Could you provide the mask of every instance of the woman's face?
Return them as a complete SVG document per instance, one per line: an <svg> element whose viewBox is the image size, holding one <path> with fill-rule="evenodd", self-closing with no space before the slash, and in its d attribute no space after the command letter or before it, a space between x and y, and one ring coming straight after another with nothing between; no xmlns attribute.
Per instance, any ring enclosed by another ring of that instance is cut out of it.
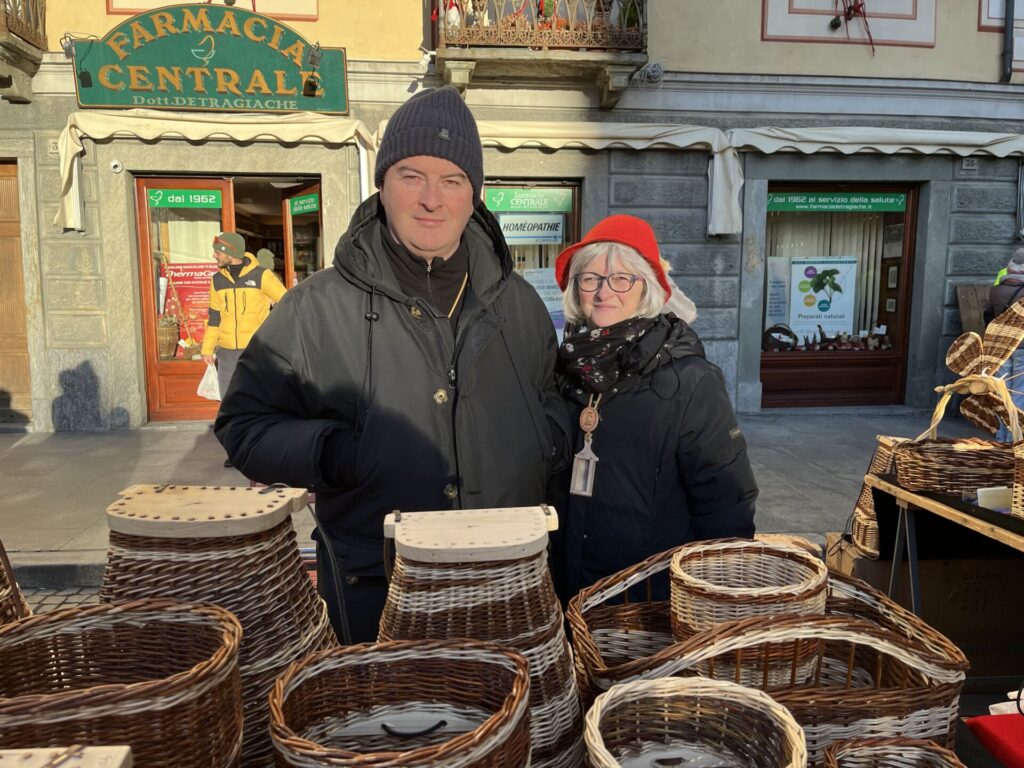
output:
<svg viewBox="0 0 1024 768"><path fill-rule="evenodd" d="M613 291L606 280L601 282L600 286L595 292L585 292L577 287L580 307L589 327L607 327L636 316L643 295L644 280L636 280L628 291L621 293ZM604 277L616 273L630 273L608 254L594 258L580 273L591 273Z"/></svg>

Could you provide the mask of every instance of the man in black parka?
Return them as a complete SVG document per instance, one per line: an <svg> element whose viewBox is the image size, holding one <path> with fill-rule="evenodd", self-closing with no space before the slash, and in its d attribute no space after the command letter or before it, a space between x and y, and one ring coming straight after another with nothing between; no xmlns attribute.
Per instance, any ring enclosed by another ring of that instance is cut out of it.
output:
<svg viewBox="0 0 1024 768"><path fill-rule="evenodd" d="M316 489L318 515L329 542L318 540L318 581L338 637L356 642L374 641L387 590L383 575L383 519L388 512L532 505L543 502L548 471L566 458L569 429L567 413L553 386L556 334L541 298L512 268L512 260L495 219L480 202L483 174L482 150L475 122L456 89L448 87L420 93L401 106L390 121L376 162L375 179L381 192L361 204L335 250L334 265L304 280L279 303L243 355L214 426L234 465L253 480ZM338 601L326 546L332 548L344 600Z"/></svg>

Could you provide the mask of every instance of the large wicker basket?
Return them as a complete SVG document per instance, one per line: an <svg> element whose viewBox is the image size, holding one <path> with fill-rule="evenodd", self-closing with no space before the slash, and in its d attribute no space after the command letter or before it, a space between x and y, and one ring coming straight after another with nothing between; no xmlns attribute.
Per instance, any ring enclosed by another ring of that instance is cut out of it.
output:
<svg viewBox="0 0 1024 768"><path fill-rule="evenodd" d="M825 768L966 768L952 751L941 747L931 741L900 738L877 738L835 742L824 751Z"/></svg>
<svg viewBox="0 0 1024 768"><path fill-rule="evenodd" d="M626 765L724 765L769 766L776 768L801 768L807 765L806 746L803 731L788 711L765 693L728 682L699 678L640 680L615 686L598 697L586 716L585 736L590 765L594 768L619 768Z"/></svg>
<svg viewBox="0 0 1024 768"><path fill-rule="evenodd" d="M303 489L169 486L136 485L122 491L122 498L107 508L110 543L101 594L103 602L156 596L216 604L234 613L245 630L238 654L245 722L242 763L257 764L270 760L273 749L269 736L266 700L275 678L293 662L311 652L337 645L323 600L319 598L301 562L290 514L305 507L308 493Z"/></svg>
<svg viewBox="0 0 1024 768"><path fill-rule="evenodd" d="M448 768L519 768L529 764L530 749L528 700L529 676L526 658L510 649L469 640L447 641L406 641L350 646L318 652L294 664L276 681L270 696L271 732L279 766L317 767L342 765L360 768L383 766L390 768L444 766Z"/></svg>
<svg viewBox="0 0 1024 768"><path fill-rule="evenodd" d="M2 542L0 540L0 625L30 616L32 612L25 600L15 580L11 566Z"/></svg>
<svg viewBox="0 0 1024 768"><path fill-rule="evenodd" d="M800 548L777 545L761 541L732 539L693 542L679 547L671 557L670 576L673 634L679 641L726 621L786 612L822 616L825 610L827 569L821 559Z"/></svg>
<svg viewBox="0 0 1024 768"><path fill-rule="evenodd" d="M1012 444L974 438L958 439L937 439L901 442L893 447L897 483L907 490L941 492L959 495L964 490L976 491L979 487L1008 486L1013 483L1014 459Z"/></svg>
<svg viewBox="0 0 1024 768"><path fill-rule="evenodd" d="M668 550L630 568L608 577L583 590L570 601L566 614L572 631L578 682L585 702L591 702L597 694L616 684L645 675L672 655L675 642L670 625L670 604L666 601L644 600L629 602L630 595L642 592L646 583L649 596L651 582L668 568L675 550ZM962 651L919 618L864 582L830 571L827 584L826 614L856 618L897 634L921 654L958 668L967 669L967 661ZM775 655L777 668L781 661Z"/></svg>
<svg viewBox="0 0 1024 768"><path fill-rule="evenodd" d="M825 748L834 741L851 738L900 737L930 739L951 748L966 666L940 659L917 648L900 635L865 621L841 616L812 617L791 615L747 619L723 624L663 651L643 672L645 678L694 675L709 667L724 677L768 678L777 665L778 648L794 648L806 643L819 643L819 657L813 677L804 682L765 686L773 698L788 709L805 731L810 765L822 766Z"/></svg>
<svg viewBox="0 0 1024 768"><path fill-rule="evenodd" d="M33 617L0 627L0 748L22 748L76 744L93 746L130 745L137 765L176 768L223 768L239 765L242 730L241 698L237 661L242 629L235 617L219 607L164 600L142 600L125 603L66 609Z"/></svg>

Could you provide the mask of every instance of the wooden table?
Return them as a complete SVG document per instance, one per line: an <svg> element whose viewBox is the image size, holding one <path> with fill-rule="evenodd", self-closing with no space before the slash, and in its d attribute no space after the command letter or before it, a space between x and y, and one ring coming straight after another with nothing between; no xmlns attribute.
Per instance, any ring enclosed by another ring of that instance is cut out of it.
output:
<svg viewBox="0 0 1024 768"><path fill-rule="evenodd" d="M1024 534L1015 531L953 507L941 501L907 490L880 476L867 474L864 481L867 486L891 495L900 509L888 593L893 596L902 564L903 554L906 548L911 590L911 608L916 615L920 613L920 587L918 571L917 540L915 521L915 512L920 511L931 513L1021 552L1024 552ZM999 514L973 507L991 517ZM1007 522L1017 523L1016 519Z"/></svg>

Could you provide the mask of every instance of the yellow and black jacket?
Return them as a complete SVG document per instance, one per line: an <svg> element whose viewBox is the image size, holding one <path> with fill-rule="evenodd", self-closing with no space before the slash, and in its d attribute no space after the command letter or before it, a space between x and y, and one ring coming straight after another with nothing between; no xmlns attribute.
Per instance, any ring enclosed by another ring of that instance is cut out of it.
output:
<svg viewBox="0 0 1024 768"><path fill-rule="evenodd" d="M244 349L270 312L271 304L278 302L287 290L273 272L260 266L251 253L245 253L244 265L237 282L232 278L228 269L224 267L214 274L211 280L209 313L202 345L202 355L212 355L218 347L226 349Z"/></svg>

